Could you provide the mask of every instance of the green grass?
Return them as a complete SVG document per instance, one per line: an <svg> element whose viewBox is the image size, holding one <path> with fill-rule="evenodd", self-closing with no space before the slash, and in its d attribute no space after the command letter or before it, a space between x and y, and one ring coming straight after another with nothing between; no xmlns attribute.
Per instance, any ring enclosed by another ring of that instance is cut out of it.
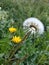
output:
<svg viewBox="0 0 49 65"><path fill-rule="evenodd" d="M0 5L2 8L1 12L4 12L5 10L6 14L2 14L0 13L1 16L0 17L3 16L4 16L5 19L0 19L0 65L49 65L49 28L47 29L47 26L49 26L49 0L12 0L14 1L10 0L0 0ZM22 40L23 38L24 37L26 33L24 33L24 31L22 27L23 23L24 20L30 17L35 17L41 20L46 28L46 29L48 30L44 32L44 34L38 37L34 36L36 37L32 36L28 36L28 38L24 40L25 41L21 44L15 44L12 42L11 41L11 37L14 35L21 36ZM16 33L12 34L8 31L9 26L10 27L13 26L18 29ZM12 51L12 52L10 56L10 53L11 51ZM14 52L15 52L14 54L13 56L13 52ZM7 14L8 16L9 17L6 16ZM3 21L3 26L2 24ZM13 47L16 46L15 48ZM14 24L13 22L14 20ZM13 51L11 50L14 49L13 50ZM16 52L14 51L16 50Z"/></svg>

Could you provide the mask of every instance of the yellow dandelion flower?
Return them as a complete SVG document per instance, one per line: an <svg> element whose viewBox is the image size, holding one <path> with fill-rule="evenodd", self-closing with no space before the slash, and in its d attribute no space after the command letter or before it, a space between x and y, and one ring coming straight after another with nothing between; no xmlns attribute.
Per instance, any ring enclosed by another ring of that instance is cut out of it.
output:
<svg viewBox="0 0 49 65"><path fill-rule="evenodd" d="M17 31L17 29L13 27L10 27L9 30L12 34L14 32Z"/></svg>
<svg viewBox="0 0 49 65"><path fill-rule="evenodd" d="M13 36L12 41L15 43L20 43L21 42L21 38L18 36L19 37Z"/></svg>

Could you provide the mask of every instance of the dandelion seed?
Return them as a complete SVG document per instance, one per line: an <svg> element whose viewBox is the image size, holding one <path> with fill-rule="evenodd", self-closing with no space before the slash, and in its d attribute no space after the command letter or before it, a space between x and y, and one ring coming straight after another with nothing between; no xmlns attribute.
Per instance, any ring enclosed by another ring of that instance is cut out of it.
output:
<svg viewBox="0 0 49 65"><path fill-rule="evenodd" d="M44 26L42 22L36 18L31 17L31 18L26 19L23 24L23 29L25 29L25 30L27 29L32 32L31 33L32 35L33 33L36 34L34 33L43 34L44 30Z"/></svg>

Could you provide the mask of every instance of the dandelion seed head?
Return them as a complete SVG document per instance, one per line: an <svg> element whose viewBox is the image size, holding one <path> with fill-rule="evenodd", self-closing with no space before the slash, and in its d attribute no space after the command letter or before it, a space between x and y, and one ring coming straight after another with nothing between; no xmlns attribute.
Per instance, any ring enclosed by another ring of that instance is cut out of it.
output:
<svg viewBox="0 0 49 65"><path fill-rule="evenodd" d="M1 11L1 6L0 9Z"/></svg>
<svg viewBox="0 0 49 65"><path fill-rule="evenodd" d="M23 25L23 29L29 29L30 32L31 30L31 34L38 32L36 33L41 34L43 34L44 30L44 26L42 22L36 18L32 18L34 17L30 18L29 18L24 21Z"/></svg>

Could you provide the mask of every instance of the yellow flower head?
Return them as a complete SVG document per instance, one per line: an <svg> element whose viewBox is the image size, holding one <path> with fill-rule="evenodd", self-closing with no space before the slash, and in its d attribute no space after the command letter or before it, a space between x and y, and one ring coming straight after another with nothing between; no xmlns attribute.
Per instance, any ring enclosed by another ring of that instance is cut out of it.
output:
<svg viewBox="0 0 49 65"><path fill-rule="evenodd" d="M17 43L21 42L21 38L18 36L19 37L13 36L12 41L15 43Z"/></svg>
<svg viewBox="0 0 49 65"><path fill-rule="evenodd" d="M14 32L17 31L17 29L12 27L10 27L9 30L12 34Z"/></svg>

